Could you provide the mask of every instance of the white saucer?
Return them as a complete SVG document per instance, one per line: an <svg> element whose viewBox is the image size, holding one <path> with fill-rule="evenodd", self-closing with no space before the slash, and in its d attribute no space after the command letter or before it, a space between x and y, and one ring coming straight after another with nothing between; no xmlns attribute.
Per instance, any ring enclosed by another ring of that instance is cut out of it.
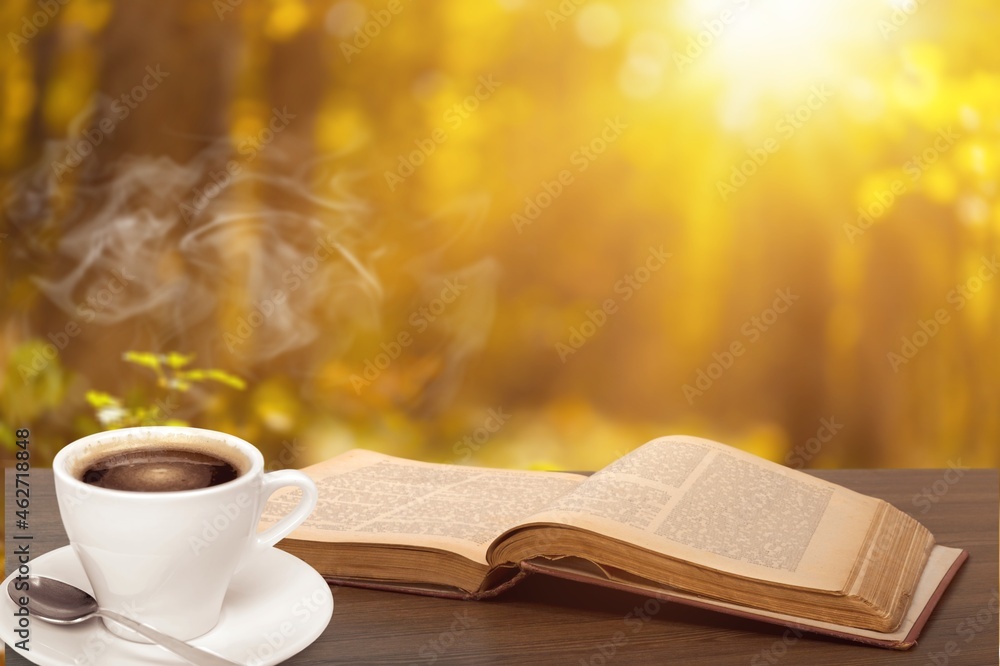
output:
<svg viewBox="0 0 1000 666"><path fill-rule="evenodd" d="M226 595L220 620L214 629L190 643L242 664L270 666L288 659L314 642L329 624L333 610L333 599L328 585L314 569L294 556L270 547L251 558L237 573ZM59 626L31 618L29 652L15 648L14 643L21 639L14 634L11 621L0 622L0 638L16 652L35 664L42 666L98 666L108 664L116 666L176 666L188 663L157 646L129 642L110 633L98 618L77 625ZM31 573L61 579L91 593L91 587L74 551L67 546L41 556L31 562ZM7 585L17 572L4 580L0 595L0 613L10 619L16 607L7 593Z"/></svg>

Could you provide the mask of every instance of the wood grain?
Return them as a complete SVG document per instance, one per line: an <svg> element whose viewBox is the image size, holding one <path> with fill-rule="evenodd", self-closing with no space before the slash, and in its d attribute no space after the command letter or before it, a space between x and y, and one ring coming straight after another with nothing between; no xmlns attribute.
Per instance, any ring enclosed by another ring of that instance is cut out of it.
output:
<svg viewBox="0 0 1000 666"><path fill-rule="evenodd" d="M334 589L336 604L333 622L317 643L286 663L292 666L339 664L533 664L580 666L612 664L654 664L722 666L790 665L829 666L863 665L982 666L998 664L998 617L988 609L998 587L998 471L969 470L942 495L933 495L934 484L945 479L945 470L823 470L809 473L868 495L884 498L924 523L942 544L966 548L971 556L939 604L916 647L902 653L805 635L799 638L782 628L687 607L663 605L639 596L543 577L529 578L513 590L490 602L464 602L350 588ZM32 471L32 527L36 556L67 543L56 509L50 469ZM9 666L25 666L30 662L10 653ZM915 501L925 487L937 501ZM5 487L8 522L11 516L10 482ZM11 542L8 536L6 571L11 571ZM948 642L954 642L950 657L944 656Z"/></svg>

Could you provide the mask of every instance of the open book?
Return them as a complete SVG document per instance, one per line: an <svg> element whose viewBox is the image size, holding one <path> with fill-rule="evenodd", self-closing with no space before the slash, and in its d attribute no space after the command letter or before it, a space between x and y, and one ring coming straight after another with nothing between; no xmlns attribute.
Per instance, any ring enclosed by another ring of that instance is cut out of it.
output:
<svg viewBox="0 0 1000 666"><path fill-rule="evenodd" d="M416 462L357 449L303 470L317 482L321 499L311 518L278 546L306 560L331 582L475 599L496 595L531 571L570 578L887 647L910 647L942 592L967 555L963 550L936 545L933 536L917 521L887 503L708 440L675 435L653 440L592 475L495 469ZM295 504L295 489L274 496L265 510L263 525L274 523Z"/></svg>

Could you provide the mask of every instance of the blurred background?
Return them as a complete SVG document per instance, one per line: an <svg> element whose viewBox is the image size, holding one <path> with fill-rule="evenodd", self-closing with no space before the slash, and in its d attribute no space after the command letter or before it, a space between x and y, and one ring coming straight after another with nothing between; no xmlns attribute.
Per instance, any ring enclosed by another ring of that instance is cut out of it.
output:
<svg viewBox="0 0 1000 666"><path fill-rule="evenodd" d="M998 283L1000 119L1000 7L986 0L805 3L791 0L619 1L215 0L211 1L9 0L0 7L0 147L3 289L0 313L0 413L5 458L13 460L15 428L30 428L34 466L45 466L61 445L96 430L146 423L183 423L235 433L262 447L272 467L302 467L356 446L431 461L537 468L595 469L658 435L680 433L709 437L795 467L998 466L1000 301Z"/></svg>

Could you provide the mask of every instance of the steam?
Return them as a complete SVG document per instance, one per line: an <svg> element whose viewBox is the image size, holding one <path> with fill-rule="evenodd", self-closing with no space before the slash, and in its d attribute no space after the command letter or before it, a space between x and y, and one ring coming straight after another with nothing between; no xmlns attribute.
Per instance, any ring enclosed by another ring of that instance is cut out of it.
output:
<svg viewBox="0 0 1000 666"><path fill-rule="evenodd" d="M351 194L351 177L339 167L340 154L300 163L277 142L266 147L266 156L241 164L237 174L226 171L235 156L228 141L215 141L196 158L183 165L165 157L124 156L109 163L99 161L97 149L65 175L52 168L78 142L84 128L97 125L90 116L77 121L72 141L48 143L38 164L9 180L0 203L15 237L12 251L35 271L31 279L63 317L115 332L117 343L197 353L202 361L239 368L251 376L262 363L298 354L300 368L349 350L355 342L390 336L394 331L382 329L386 301L412 308L433 294L444 280L454 276L469 283L469 294L441 316L425 346L436 346L446 360L435 389L439 396L450 396L466 360L484 346L495 311L496 263L489 257L469 264L453 259L450 244L423 250L392 246L379 238L369 205ZM440 214L450 221L459 216L452 239L465 238L481 224L487 201L476 196ZM387 261L394 261L395 276L407 275L410 285L384 285L378 274ZM441 220L412 221L413 234ZM107 350L116 364L121 347Z"/></svg>
<svg viewBox="0 0 1000 666"><path fill-rule="evenodd" d="M241 309L252 309L282 289L286 295L247 341L241 356L260 362L311 343L320 334L315 323L318 310L343 312L350 307L353 315L375 317L381 288L360 248L363 235L357 217L365 211L358 202L328 200L306 189L301 180L237 175L226 188L235 192L247 181L276 190L287 207L297 206L306 213L278 209L266 203L250 208L234 203L228 193L217 195L190 220L179 205L191 198L209 164L180 165L165 158L154 159L131 157L122 159L110 179L82 186L87 199L62 218L53 274L34 278L41 291L70 318L88 314L96 325L110 326L137 319L165 342L171 340L177 347L191 347L188 332L204 332L208 324L235 330ZM338 253L320 263L314 257L319 242L325 242ZM310 268L293 291L289 289L288 272L303 268Z"/></svg>
<svg viewBox="0 0 1000 666"><path fill-rule="evenodd" d="M423 402L429 411L438 411L450 402L459 386L467 362L486 346L496 312L497 283L501 274L501 266L493 257L487 256L456 270L449 268L456 263L455 256L462 256L462 247L477 236L489 209L489 198L482 195L472 195L454 202L431 217L414 224L414 234L429 233L435 226L449 229L446 241L409 257L403 268L421 285L411 303L411 308L431 302L439 296L443 285L450 280L466 285L462 295L434 321L436 348L444 363L438 375L425 387Z"/></svg>

